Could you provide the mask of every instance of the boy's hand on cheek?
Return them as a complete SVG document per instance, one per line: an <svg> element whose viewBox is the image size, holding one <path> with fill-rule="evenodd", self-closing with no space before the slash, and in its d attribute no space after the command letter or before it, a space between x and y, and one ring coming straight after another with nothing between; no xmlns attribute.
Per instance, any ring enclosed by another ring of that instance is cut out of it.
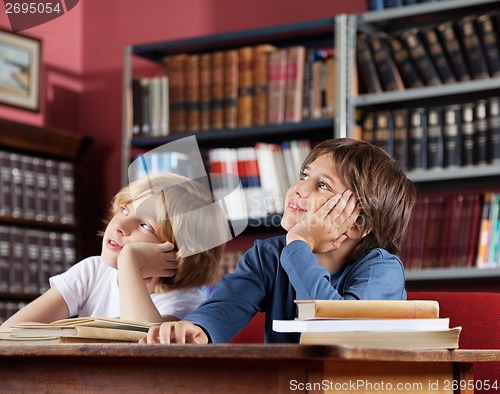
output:
<svg viewBox="0 0 500 394"><path fill-rule="evenodd" d="M134 242L124 246L118 258L118 270L122 264L135 264L140 271L143 277L171 277L175 275L178 267L178 263L173 243L168 242L160 243Z"/></svg>
<svg viewBox="0 0 500 394"><path fill-rule="evenodd" d="M313 252L318 253L325 253L339 248L343 241L347 239L346 233L351 227L359 214L359 208L356 207L356 199L352 196L352 192L347 191L342 195L338 194L329 199L314 212L310 212L306 217L291 228L287 234L287 244L295 240L303 240L310 246Z"/></svg>

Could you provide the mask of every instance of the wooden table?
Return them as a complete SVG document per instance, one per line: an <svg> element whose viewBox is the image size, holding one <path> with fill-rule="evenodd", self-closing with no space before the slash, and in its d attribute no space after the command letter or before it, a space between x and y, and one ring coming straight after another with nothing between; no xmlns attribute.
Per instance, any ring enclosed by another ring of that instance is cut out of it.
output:
<svg viewBox="0 0 500 394"><path fill-rule="evenodd" d="M380 393L453 393L453 383L472 379L471 363L479 361L500 361L500 350L404 350L374 349L344 346L302 345L289 344L169 345L109 344L58 344L54 345L0 345L0 392L53 393L183 393L195 394L212 393L233 393L238 394L311 392L316 393L338 392L359 393L375 392ZM471 394L470 388L454 392Z"/></svg>

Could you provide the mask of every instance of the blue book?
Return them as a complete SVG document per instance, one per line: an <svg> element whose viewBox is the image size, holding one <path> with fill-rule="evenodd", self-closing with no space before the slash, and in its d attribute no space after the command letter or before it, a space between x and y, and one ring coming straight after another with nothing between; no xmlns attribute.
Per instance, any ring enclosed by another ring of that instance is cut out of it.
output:
<svg viewBox="0 0 500 394"><path fill-rule="evenodd" d="M373 11L383 10L384 8L384 0L367 0L368 6L368 10Z"/></svg>
<svg viewBox="0 0 500 394"><path fill-rule="evenodd" d="M403 1L401 0L384 0L384 4L385 8L391 8L402 7L403 5Z"/></svg>

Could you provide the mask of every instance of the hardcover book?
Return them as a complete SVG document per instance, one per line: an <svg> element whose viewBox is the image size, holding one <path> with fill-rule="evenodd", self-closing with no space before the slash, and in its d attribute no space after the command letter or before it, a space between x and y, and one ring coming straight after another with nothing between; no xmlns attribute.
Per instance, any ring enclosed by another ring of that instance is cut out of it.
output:
<svg viewBox="0 0 500 394"><path fill-rule="evenodd" d="M239 77L239 57L238 50L229 50L224 52L223 53L223 81L221 82L223 86L223 92L222 90L223 99L221 111L223 112L223 122L221 127L228 129L234 129L238 127L238 109L240 105L239 90L239 86L240 82Z"/></svg>
<svg viewBox="0 0 500 394"><path fill-rule="evenodd" d="M381 82L379 78L369 44L368 37L366 34L358 34L356 41L356 59L358 72L358 76L366 93L377 93L383 91Z"/></svg>
<svg viewBox="0 0 500 394"><path fill-rule="evenodd" d="M295 300L298 310L298 319L336 318L343 319L365 318L369 319L384 318L393 319L404 318L408 319L417 318L428 318L432 319L439 318L439 302L431 300Z"/></svg>
<svg viewBox="0 0 500 394"><path fill-rule="evenodd" d="M268 124L280 124L284 123L285 107L286 83L287 51L286 49L282 48L270 54L269 59L269 76L268 117Z"/></svg>
<svg viewBox="0 0 500 394"><path fill-rule="evenodd" d="M415 28L402 32L400 38L403 43L406 47L411 57L425 84L426 85L438 85L442 83L437 70L433 63L429 54L419 34L419 30Z"/></svg>
<svg viewBox="0 0 500 394"><path fill-rule="evenodd" d="M275 46L267 44L255 46L255 51L253 69L253 87L254 91L253 104L253 115L252 124L256 126L262 126L267 124L268 120L268 82L269 60L269 54L278 50Z"/></svg>
<svg viewBox="0 0 500 394"><path fill-rule="evenodd" d="M225 55L223 51L212 52L211 84L211 104L210 106L211 110L210 114L211 128L213 130L218 130L224 128L225 88L225 83L227 83L224 73L224 59Z"/></svg>
<svg viewBox="0 0 500 394"><path fill-rule="evenodd" d="M430 348L435 349L439 348L448 349L454 349L459 347L459 336L461 331L461 327L455 327L447 330L427 331L400 331L374 332L370 331L356 332L305 332L300 335L300 344L313 344L328 345L339 344L346 345L346 344L365 347L386 348Z"/></svg>
<svg viewBox="0 0 500 394"><path fill-rule="evenodd" d="M427 129L427 165L428 169L443 169L443 139L442 128L443 130L442 112L442 108L429 108L427 115L428 124Z"/></svg>
<svg viewBox="0 0 500 394"><path fill-rule="evenodd" d="M477 33L474 22L474 16L469 15L460 19L456 23L456 27L459 39L461 40L464 50L466 54L465 58L467 62L469 70L473 79L483 79L489 77L488 67L486 62L486 58Z"/></svg>
<svg viewBox="0 0 500 394"><path fill-rule="evenodd" d="M169 130L173 133L182 132L186 132L186 62L189 55L183 54L165 56L163 59L169 81L169 95L170 121Z"/></svg>
<svg viewBox="0 0 500 394"><path fill-rule="evenodd" d="M254 47L244 47L238 49L238 91L237 114L237 128L251 127L253 119L253 107L254 85L253 79L254 59Z"/></svg>
<svg viewBox="0 0 500 394"><path fill-rule="evenodd" d="M462 154L462 146L460 129L461 115L461 109L459 105L452 105L444 107L444 125L443 129L444 149L444 167L447 168L461 166L462 160L461 156Z"/></svg>
<svg viewBox="0 0 500 394"><path fill-rule="evenodd" d="M287 54L286 81L285 110L285 122L298 122L302 121L303 101L303 80L305 60L305 47L300 45L296 46L288 47Z"/></svg>
<svg viewBox="0 0 500 394"><path fill-rule="evenodd" d="M449 21L441 24L436 27L436 32L440 40L444 50L450 62L450 65L458 81L466 81L472 79L461 46L453 26L453 22Z"/></svg>
<svg viewBox="0 0 500 394"><path fill-rule="evenodd" d="M398 70L392 58L388 42L385 34L380 33L369 36L369 42L376 68L382 87L384 91L399 91L404 90L404 86Z"/></svg>

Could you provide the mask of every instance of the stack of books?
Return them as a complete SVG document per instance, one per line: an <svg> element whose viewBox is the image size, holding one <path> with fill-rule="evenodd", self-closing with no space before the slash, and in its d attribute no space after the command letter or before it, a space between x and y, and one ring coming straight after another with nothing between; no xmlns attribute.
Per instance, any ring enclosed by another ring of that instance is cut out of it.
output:
<svg viewBox="0 0 500 394"><path fill-rule="evenodd" d="M273 330L277 332L300 332L300 344L330 344L385 348L442 348L449 349L458 348L461 327L449 328L449 318L439 318L439 305L437 301L423 300L400 301L400 300L301 300L296 302L298 309L298 317L294 320L273 320Z"/></svg>
<svg viewBox="0 0 500 394"><path fill-rule="evenodd" d="M12 326L10 331L0 333L0 343L5 344L41 344L64 343L137 343L140 339L146 335L149 329L155 323L146 323L124 320L115 318L95 317L87 317L83 318L70 318L56 321L49 324L40 324L24 323Z"/></svg>

